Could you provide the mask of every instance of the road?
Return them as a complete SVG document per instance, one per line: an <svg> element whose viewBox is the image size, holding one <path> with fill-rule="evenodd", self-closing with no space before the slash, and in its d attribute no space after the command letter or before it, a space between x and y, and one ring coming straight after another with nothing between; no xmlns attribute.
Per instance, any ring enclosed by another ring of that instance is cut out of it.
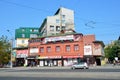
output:
<svg viewBox="0 0 120 80"><path fill-rule="evenodd" d="M32 67L32 68L30 67L26 68L22 67L24 68L12 68L14 69L6 68L0 69L0 80L120 80L120 67L92 67L89 69L80 69L72 70L68 67L38 67L40 68L36 67Z"/></svg>

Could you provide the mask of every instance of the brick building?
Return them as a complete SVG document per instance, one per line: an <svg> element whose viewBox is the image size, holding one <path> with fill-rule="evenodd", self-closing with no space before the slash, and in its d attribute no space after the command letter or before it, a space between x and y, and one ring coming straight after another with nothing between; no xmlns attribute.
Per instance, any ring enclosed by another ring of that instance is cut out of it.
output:
<svg viewBox="0 0 120 80"><path fill-rule="evenodd" d="M35 63L41 66L51 66L49 65L56 66L68 66L73 64L74 63L78 62L78 60L82 59L84 54L83 36L83 34L79 33L81 34L70 34L64 35L54 36L46 37L31 39L29 41L29 55L28 60L29 62L33 61L37 62Z"/></svg>
<svg viewBox="0 0 120 80"><path fill-rule="evenodd" d="M88 64L92 64L101 65L101 61L103 56L104 56L104 45L102 41L96 41L95 36L96 35L91 34L93 35L88 34L90 35L84 35L83 39L84 45L84 58Z"/></svg>
<svg viewBox="0 0 120 80"><path fill-rule="evenodd" d="M29 50L28 48L29 53L28 62L34 61L37 64L35 65L44 66L51 66L49 65L56 66L69 66L75 63L79 63L81 61L86 61L88 64L93 65L94 64L101 65L101 57L104 56L103 47L103 45L101 41L95 41L95 35L84 35L80 33L76 33L72 34L67 34L56 36L43 37L39 38L34 38L29 40Z"/></svg>

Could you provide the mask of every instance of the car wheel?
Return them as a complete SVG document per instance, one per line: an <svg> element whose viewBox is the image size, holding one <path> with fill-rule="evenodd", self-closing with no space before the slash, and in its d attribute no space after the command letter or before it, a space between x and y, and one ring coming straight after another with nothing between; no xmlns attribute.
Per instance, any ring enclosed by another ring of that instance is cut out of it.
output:
<svg viewBox="0 0 120 80"><path fill-rule="evenodd" d="M72 67L72 69L75 69L75 67Z"/></svg>
<svg viewBox="0 0 120 80"><path fill-rule="evenodd" d="M84 69L86 69L85 65L83 68Z"/></svg>
<svg viewBox="0 0 120 80"><path fill-rule="evenodd" d="M88 67L85 69L90 69Z"/></svg>

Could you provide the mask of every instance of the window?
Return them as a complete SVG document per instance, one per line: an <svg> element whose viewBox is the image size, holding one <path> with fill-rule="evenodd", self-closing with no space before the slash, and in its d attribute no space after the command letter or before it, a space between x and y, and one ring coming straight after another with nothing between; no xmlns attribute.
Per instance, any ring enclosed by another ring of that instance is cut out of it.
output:
<svg viewBox="0 0 120 80"><path fill-rule="evenodd" d="M60 46L56 46L56 52L59 52L60 50Z"/></svg>
<svg viewBox="0 0 120 80"><path fill-rule="evenodd" d="M78 51L79 49L79 45L77 44L75 45L74 46L74 51Z"/></svg>
<svg viewBox="0 0 120 80"><path fill-rule="evenodd" d="M32 32L34 32L34 29L29 30Z"/></svg>
<svg viewBox="0 0 120 80"><path fill-rule="evenodd" d="M62 15L62 18L65 19L65 15Z"/></svg>
<svg viewBox="0 0 120 80"><path fill-rule="evenodd" d="M22 34L22 38L26 37L25 36L25 34Z"/></svg>
<svg viewBox="0 0 120 80"><path fill-rule="evenodd" d="M70 51L70 45L66 45L66 51Z"/></svg>
<svg viewBox="0 0 120 80"><path fill-rule="evenodd" d="M56 26L56 31L60 31L60 26Z"/></svg>
<svg viewBox="0 0 120 80"><path fill-rule="evenodd" d="M47 47L47 52L51 52L51 47Z"/></svg>
<svg viewBox="0 0 120 80"><path fill-rule="evenodd" d="M26 30L22 29L22 33L23 32Z"/></svg>
<svg viewBox="0 0 120 80"><path fill-rule="evenodd" d="M35 28L34 32L38 32L37 28L36 30Z"/></svg>
<svg viewBox="0 0 120 80"><path fill-rule="evenodd" d="M61 30L65 30L65 26L62 26Z"/></svg>
<svg viewBox="0 0 120 80"><path fill-rule="evenodd" d="M43 53L44 52L44 48L42 47L40 47L40 53Z"/></svg>
<svg viewBox="0 0 120 80"><path fill-rule="evenodd" d="M65 23L65 20L62 20L62 23Z"/></svg>
<svg viewBox="0 0 120 80"><path fill-rule="evenodd" d="M22 39L22 44L25 43L24 39L23 41Z"/></svg>
<svg viewBox="0 0 120 80"><path fill-rule="evenodd" d="M30 38L36 38L37 36L37 34L30 34Z"/></svg>
<svg viewBox="0 0 120 80"><path fill-rule="evenodd" d="M59 23L61 21L58 19L56 19L56 23Z"/></svg>
<svg viewBox="0 0 120 80"><path fill-rule="evenodd" d="M54 26L50 26L50 31L54 31Z"/></svg>

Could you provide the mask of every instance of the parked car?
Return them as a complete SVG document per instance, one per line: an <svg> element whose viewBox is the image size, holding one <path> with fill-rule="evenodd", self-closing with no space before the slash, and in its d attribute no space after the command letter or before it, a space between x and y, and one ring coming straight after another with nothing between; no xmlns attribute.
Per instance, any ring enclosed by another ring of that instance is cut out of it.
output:
<svg viewBox="0 0 120 80"><path fill-rule="evenodd" d="M82 62L75 64L71 66L71 69L89 69L89 67L87 63L85 62Z"/></svg>

